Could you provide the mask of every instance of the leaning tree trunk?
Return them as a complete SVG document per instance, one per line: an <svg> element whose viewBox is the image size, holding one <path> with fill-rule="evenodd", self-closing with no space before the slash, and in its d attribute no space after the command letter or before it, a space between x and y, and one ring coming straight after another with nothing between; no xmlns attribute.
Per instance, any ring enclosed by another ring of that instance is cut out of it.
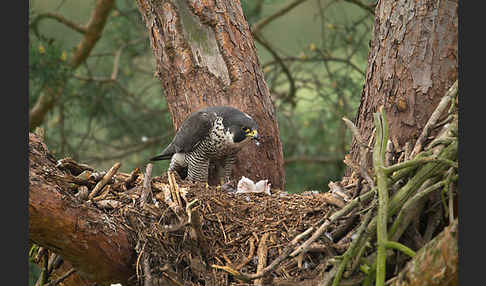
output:
<svg viewBox="0 0 486 286"><path fill-rule="evenodd" d="M384 105L388 119L390 138L393 143L395 151L405 150L405 146L409 141L410 147L414 144L428 119L442 97L458 77L457 49L458 27L457 1L419 0L421 1L379 1L375 10L375 20L364 87L359 108L355 122L363 139L367 144L372 135L373 127L372 114L377 110L379 106ZM354 140L350 151L352 159L355 163L359 161L359 144ZM371 164L371 157L363 165L368 168Z"/></svg>
<svg viewBox="0 0 486 286"><path fill-rule="evenodd" d="M284 175L282 147L273 104L260 66L252 36L239 1L157 1L137 0L137 4L146 24L157 65L156 74L162 82L165 95L175 128L177 129L188 114L205 106L222 105L230 105L249 113L259 123L259 131L263 138L263 146L252 146L238 153L238 162L234 168L234 178L244 175L254 180L269 179L274 187L283 188L285 180Z"/></svg>
<svg viewBox="0 0 486 286"><path fill-rule="evenodd" d="M82 277L102 284L117 281L126 281L132 273L132 265L135 260L135 254L126 231L111 218L95 207L74 199L70 193L73 177L61 170L42 139L30 132L29 137L29 194L28 199L29 213L29 241L50 249L60 255L72 265L77 271ZM90 285L76 280L63 285ZM55 274L60 275L62 271Z"/></svg>

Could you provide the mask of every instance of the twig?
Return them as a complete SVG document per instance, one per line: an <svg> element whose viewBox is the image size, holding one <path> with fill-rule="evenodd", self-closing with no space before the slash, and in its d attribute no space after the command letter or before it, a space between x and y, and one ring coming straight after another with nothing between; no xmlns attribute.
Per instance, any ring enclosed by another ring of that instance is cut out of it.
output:
<svg viewBox="0 0 486 286"><path fill-rule="evenodd" d="M359 152L360 158L359 171L361 175L368 183L370 187L370 188L374 188L375 184L373 180L369 174L368 173L365 166L366 164L366 158L367 152L370 148L370 146L364 143L364 141L359 132L355 124L345 117L341 118L345 123L347 127L351 130L353 136L360 147ZM373 136L373 134L370 139L370 144L371 144Z"/></svg>
<svg viewBox="0 0 486 286"><path fill-rule="evenodd" d="M354 123L347 118L345 117L342 118L342 119L350 130L357 143L361 146L365 148L369 148L364 142L364 141L361 137L357 128Z"/></svg>
<svg viewBox="0 0 486 286"><path fill-rule="evenodd" d="M119 64L122 51L123 48L121 46L116 52L114 57L113 68L111 76L111 80L114 81L118 80L117 79L119 68Z"/></svg>
<svg viewBox="0 0 486 286"><path fill-rule="evenodd" d="M226 243L228 242L225 230L223 226L220 218L218 214L216 214L216 217L218 221L221 231L222 231L225 242Z"/></svg>
<svg viewBox="0 0 486 286"><path fill-rule="evenodd" d="M193 224L192 213L192 209L193 211L194 205L200 200L196 199L187 204L186 208L186 212L188 217L188 222L189 224Z"/></svg>
<svg viewBox="0 0 486 286"><path fill-rule="evenodd" d="M281 254L266 267L262 269L260 273L250 274L245 274L238 271L228 266L211 265L212 268L223 270L231 274L236 278L248 282L260 278L264 276L271 271L272 271L283 261L288 258L290 253L293 249L296 244L304 237L315 229L311 227L305 231L294 238L284 249Z"/></svg>
<svg viewBox="0 0 486 286"><path fill-rule="evenodd" d="M367 214L366 214L364 219L357 231L357 237L351 244L344 254L341 262L337 268L336 274L334 277L333 284L331 285L335 286L339 285L340 280L343 273L348 262L354 255L356 251L358 244L359 246L358 242L362 236L367 227L367 226L370 221L372 217L371 214L373 213L373 209L370 209Z"/></svg>
<svg viewBox="0 0 486 286"><path fill-rule="evenodd" d="M111 187L111 185L106 185L102 188L101 193L101 194L93 198L92 201L96 202L99 201L106 199L110 193Z"/></svg>
<svg viewBox="0 0 486 286"><path fill-rule="evenodd" d="M161 270L162 275L173 283L178 286L183 286L185 285L176 279L177 274L172 270L171 270L169 265L167 264L166 263L163 267L159 267L160 272ZM159 282L158 285L162 285L163 284Z"/></svg>
<svg viewBox="0 0 486 286"><path fill-rule="evenodd" d="M392 208L390 210L393 215L399 209L401 205L405 203L410 196L414 194L417 189L429 178L441 173L449 166L441 162L438 163L428 163L421 167L417 172L393 197L390 203ZM451 144L441 151L441 154L437 157L441 157L447 159L457 156L457 141Z"/></svg>
<svg viewBox="0 0 486 286"><path fill-rule="evenodd" d="M35 286L40 286L45 285L48 280L49 273L48 272L48 253L47 249L41 247L39 250L38 255L39 256L40 256L39 260L42 259L43 265L43 267L40 274Z"/></svg>
<svg viewBox="0 0 486 286"><path fill-rule="evenodd" d="M457 94L458 88L458 82L457 79L449 89L445 95L441 100L437 107L432 114L423 129L421 134L417 140L413 149L410 157L412 158L422 150L423 144L427 138L430 132L435 126L443 112L446 108L453 97Z"/></svg>
<svg viewBox="0 0 486 286"><path fill-rule="evenodd" d="M148 163L147 165L142 188L142 192L140 200L140 207L143 208L143 207L152 197L152 191L151 187L152 173L153 164L152 163Z"/></svg>
<svg viewBox="0 0 486 286"><path fill-rule="evenodd" d="M149 258L147 257L147 253L144 254L143 260L144 284L142 285L147 286L152 286L152 278L150 265L149 260Z"/></svg>
<svg viewBox="0 0 486 286"><path fill-rule="evenodd" d="M433 208L431 213L429 213L427 217L427 221L425 229L423 236L423 240L428 243L433 237L436 230L438 226L442 224L443 220L443 212L442 208L438 207L439 208ZM434 204L437 199L435 200L429 200L429 205Z"/></svg>
<svg viewBox="0 0 486 286"><path fill-rule="evenodd" d="M48 273L51 274L54 269L56 269L62 264L63 260L59 255L55 253L51 253L51 256L49 257L48 264Z"/></svg>
<svg viewBox="0 0 486 286"><path fill-rule="evenodd" d="M57 161L56 165L57 166L55 167L68 169L73 175L78 175L85 171L92 171L95 169L94 168L86 164L82 164L75 161L70 157L66 157Z"/></svg>
<svg viewBox="0 0 486 286"><path fill-rule="evenodd" d="M254 39L260 43L263 47L267 49L270 53L280 65L289 82L289 94L288 94L286 99L290 101L294 106L295 104L295 96L296 90L295 81L291 74L290 70L288 68L285 64L281 59L281 58L278 54L269 43L262 38L258 32L254 32L253 35Z"/></svg>
<svg viewBox="0 0 486 286"><path fill-rule="evenodd" d="M390 230L389 234L390 236L394 236L398 228L401 224L404 214L412 208L415 207L418 202L424 197L434 191L444 186L444 181L440 181L440 182L434 184L426 188L422 191L419 192L410 199L404 204L393 224Z"/></svg>
<svg viewBox="0 0 486 286"><path fill-rule="evenodd" d="M356 198L351 201L343 208L336 212L328 218L325 221L313 234L313 235L293 251L290 255L290 257L294 257L302 252L305 252L308 247L319 237L324 233L331 224L339 218L347 214L358 205L362 202L367 200L372 197L375 193L374 189Z"/></svg>
<svg viewBox="0 0 486 286"><path fill-rule="evenodd" d="M186 221L185 217L186 217L180 205L173 199L172 188L170 185L163 184L162 186L162 190L164 194L164 200L165 202L170 208L178 218L180 222Z"/></svg>
<svg viewBox="0 0 486 286"><path fill-rule="evenodd" d="M367 11L373 15L375 15L375 14L373 7L377 4L368 4L370 5L365 4L358 0L343 0L345 1L354 4L363 9Z"/></svg>
<svg viewBox="0 0 486 286"><path fill-rule="evenodd" d="M182 208L182 202L180 196L180 190L178 185L176 182L173 172L168 171L168 179L170 187L170 189L173 201L178 204L178 206Z"/></svg>
<svg viewBox="0 0 486 286"><path fill-rule="evenodd" d="M140 261L143 255L145 246L148 243L145 241L140 252L137 257L135 267L136 265L136 277L139 278L140 276L139 272L140 266ZM139 245L137 242L137 247L139 247Z"/></svg>
<svg viewBox="0 0 486 286"><path fill-rule="evenodd" d="M266 231L262 236L259 243L257 251L258 261L256 274L259 275L261 274L263 270L266 265L267 257L267 253L268 249L266 245L266 241L270 233ZM260 278L255 280L254 285L262 286L263 284L263 278Z"/></svg>
<svg viewBox="0 0 486 286"><path fill-rule="evenodd" d="M383 168L383 170L387 175L397 171L401 169L412 167L416 167L416 166L431 162L440 163L444 163L448 164L452 167L454 168L458 168L458 166L457 162L441 158L431 157L419 158L415 157L417 158L393 165L392 166Z"/></svg>
<svg viewBox="0 0 486 286"><path fill-rule="evenodd" d="M118 208L122 206L122 204L121 202L116 200L107 199L105 200L101 200L96 202L96 206L103 209L114 209Z"/></svg>
<svg viewBox="0 0 486 286"><path fill-rule="evenodd" d="M252 29L252 33L259 33L261 29L267 25L272 21L288 12L300 4L306 1L307 0L295 0L284 7L277 11L273 14L268 16L268 17L262 19L258 22L253 25L251 31Z"/></svg>
<svg viewBox="0 0 486 286"><path fill-rule="evenodd" d="M234 268L238 271L246 265L253 257L255 249L255 243L254 245L255 239L256 238L252 237L249 240L249 244L250 244L249 248L249 252L247 257L239 264Z"/></svg>
<svg viewBox="0 0 486 286"><path fill-rule="evenodd" d="M449 226L450 224L451 226L454 221L454 197L453 184L452 180L448 182L449 186L448 188L449 196L448 204L449 212Z"/></svg>
<svg viewBox="0 0 486 286"><path fill-rule="evenodd" d="M60 283L66 279L71 275L77 271L73 268L72 268L60 277L54 281L48 282L50 283L45 284L45 286L54 286Z"/></svg>
<svg viewBox="0 0 486 286"><path fill-rule="evenodd" d="M51 19L55 20L60 23L61 23L70 28L84 35L87 31L87 27L83 26L82 26L67 19L63 16L59 14L50 12L46 12L46 13L39 14L32 22L29 26L35 30L36 34L38 34L37 30L37 26L40 20L45 19Z"/></svg>
<svg viewBox="0 0 486 286"><path fill-rule="evenodd" d="M140 168L136 167L130 174L130 176L126 179L125 183L127 187L133 183L137 178L140 173Z"/></svg>
<svg viewBox="0 0 486 286"><path fill-rule="evenodd" d="M346 193L346 192L339 183L337 183L330 181L328 185L329 187L329 193L338 197L344 201L347 202L351 199ZM338 203L337 206L341 207L341 208L345 206L341 203ZM335 205L336 205L336 203L332 203Z"/></svg>
<svg viewBox="0 0 486 286"><path fill-rule="evenodd" d="M110 169L104 176L101 181L99 181L88 196L89 201L90 200L94 198L98 193L111 179L120 167L122 163L118 162L114 164Z"/></svg>
<svg viewBox="0 0 486 286"><path fill-rule="evenodd" d="M421 212L425 203L424 198L427 194L435 189L429 189L434 182L432 179L428 179L421 185L416 194L403 205L399 213L395 219L389 231L389 240L398 241L412 220L418 216Z"/></svg>
<svg viewBox="0 0 486 286"><path fill-rule="evenodd" d="M413 163L412 165L406 168L399 168L401 169L395 171L391 177L390 184L393 184L397 182L401 179L411 174L411 172L415 170L420 164L414 165ZM421 159L433 155L433 151L425 151L420 153L413 159L416 160ZM404 162L400 163L395 164L398 165L404 163ZM405 159L405 163L406 162L410 159Z"/></svg>

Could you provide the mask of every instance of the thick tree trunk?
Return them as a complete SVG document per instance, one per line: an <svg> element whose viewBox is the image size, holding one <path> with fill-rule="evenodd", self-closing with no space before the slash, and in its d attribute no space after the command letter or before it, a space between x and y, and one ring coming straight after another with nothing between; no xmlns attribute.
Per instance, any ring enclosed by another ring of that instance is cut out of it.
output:
<svg viewBox="0 0 486 286"><path fill-rule="evenodd" d="M153 50L157 63L157 74L163 84L165 94L174 125L177 129L189 113L206 106L221 105L233 106L251 115L259 124L259 131L263 138L263 145L259 147L253 145L241 151L238 156L238 161L234 168L234 179L243 175L254 180L269 179L274 187L283 188L285 183L283 163L283 154L275 112L257 55L256 50L247 21L244 17L239 1L157 1L137 0L138 6L147 26Z"/></svg>
<svg viewBox="0 0 486 286"><path fill-rule="evenodd" d="M428 119L442 97L451 86L457 78L458 70L457 54L458 26L457 1L419 0L421 1L378 1L375 13L375 21L368 62L368 66L360 105L355 122L366 144L372 135L373 125L372 115L380 105L384 105L388 120L390 136L396 150L403 150L406 143L410 142L412 147ZM353 140L351 155L354 162L359 162L359 145ZM370 157L364 166L370 167Z"/></svg>
<svg viewBox="0 0 486 286"><path fill-rule="evenodd" d="M91 280L102 283L125 281L133 274L134 251L129 242L127 233L115 222L102 212L94 207L89 207L73 200L72 196L65 193L69 188L65 181L68 176L56 167L56 162L49 153L44 143L35 135L30 132L29 140L29 239L37 244L51 249L68 261L77 269L77 273Z"/></svg>

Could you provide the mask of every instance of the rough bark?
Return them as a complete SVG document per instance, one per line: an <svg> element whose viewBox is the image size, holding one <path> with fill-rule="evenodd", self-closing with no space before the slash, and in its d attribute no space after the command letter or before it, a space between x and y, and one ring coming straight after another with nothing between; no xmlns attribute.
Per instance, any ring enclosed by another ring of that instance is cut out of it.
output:
<svg viewBox="0 0 486 286"><path fill-rule="evenodd" d="M375 13L375 19L373 35L371 43L365 82L360 105L355 122L363 139L367 142L372 135L373 125L372 115L380 105L384 105L388 120L391 139L396 150L403 150L406 142L414 143L432 112L436 107L442 97L457 78L458 71L457 54L458 24L457 1L419 0L421 1L378 1ZM354 139L351 150L351 157L355 162L359 161L359 146ZM369 159L365 166L370 167Z"/></svg>
<svg viewBox="0 0 486 286"><path fill-rule="evenodd" d="M103 283L122 281L127 281L129 276L133 274L134 251L129 242L127 233L102 212L94 208L75 201L72 196L66 193L69 188L68 183L62 181L68 176L56 167L56 162L49 153L44 143L35 135L30 132L29 140L29 240L54 251L68 261L77 269L77 273L91 280Z"/></svg>
<svg viewBox="0 0 486 286"><path fill-rule="evenodd" d="M412 260L408 262L406 266L397 277L390 285L400 286L411 285L458 285L458 220L456 219L453 224L446 228L438 235L420 250Z"/></svg>
<svg viewBox="0 0 486 286"><path fill-rule="evenodd" d="M188 114L205 106L220 105L228 105L236 107L250 114L259 123L259 131L263 139L263 145L259 147L253 145L241 151L238 155L233 174L236 179L243 175L254 180L269 179L274 187L283 188L285 183L283 163L283 154L275 112L258 58L249 26L243 14L239 1L159 1L137 0L137 4L146 24L157 65L156 73L162 82L166 99L176 130Z"/></svg>

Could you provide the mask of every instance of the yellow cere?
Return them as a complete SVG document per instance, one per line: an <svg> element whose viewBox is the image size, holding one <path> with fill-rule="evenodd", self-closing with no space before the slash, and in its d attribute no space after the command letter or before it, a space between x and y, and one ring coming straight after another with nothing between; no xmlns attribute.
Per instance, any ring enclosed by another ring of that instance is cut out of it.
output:
<svg viewBox="0 0 486 286"><path fill-rule="evenodd" d="M247 132L247 136L249 137L253 137L257 135L258 134L257 130L254 130L250 132Z"/></svg>

